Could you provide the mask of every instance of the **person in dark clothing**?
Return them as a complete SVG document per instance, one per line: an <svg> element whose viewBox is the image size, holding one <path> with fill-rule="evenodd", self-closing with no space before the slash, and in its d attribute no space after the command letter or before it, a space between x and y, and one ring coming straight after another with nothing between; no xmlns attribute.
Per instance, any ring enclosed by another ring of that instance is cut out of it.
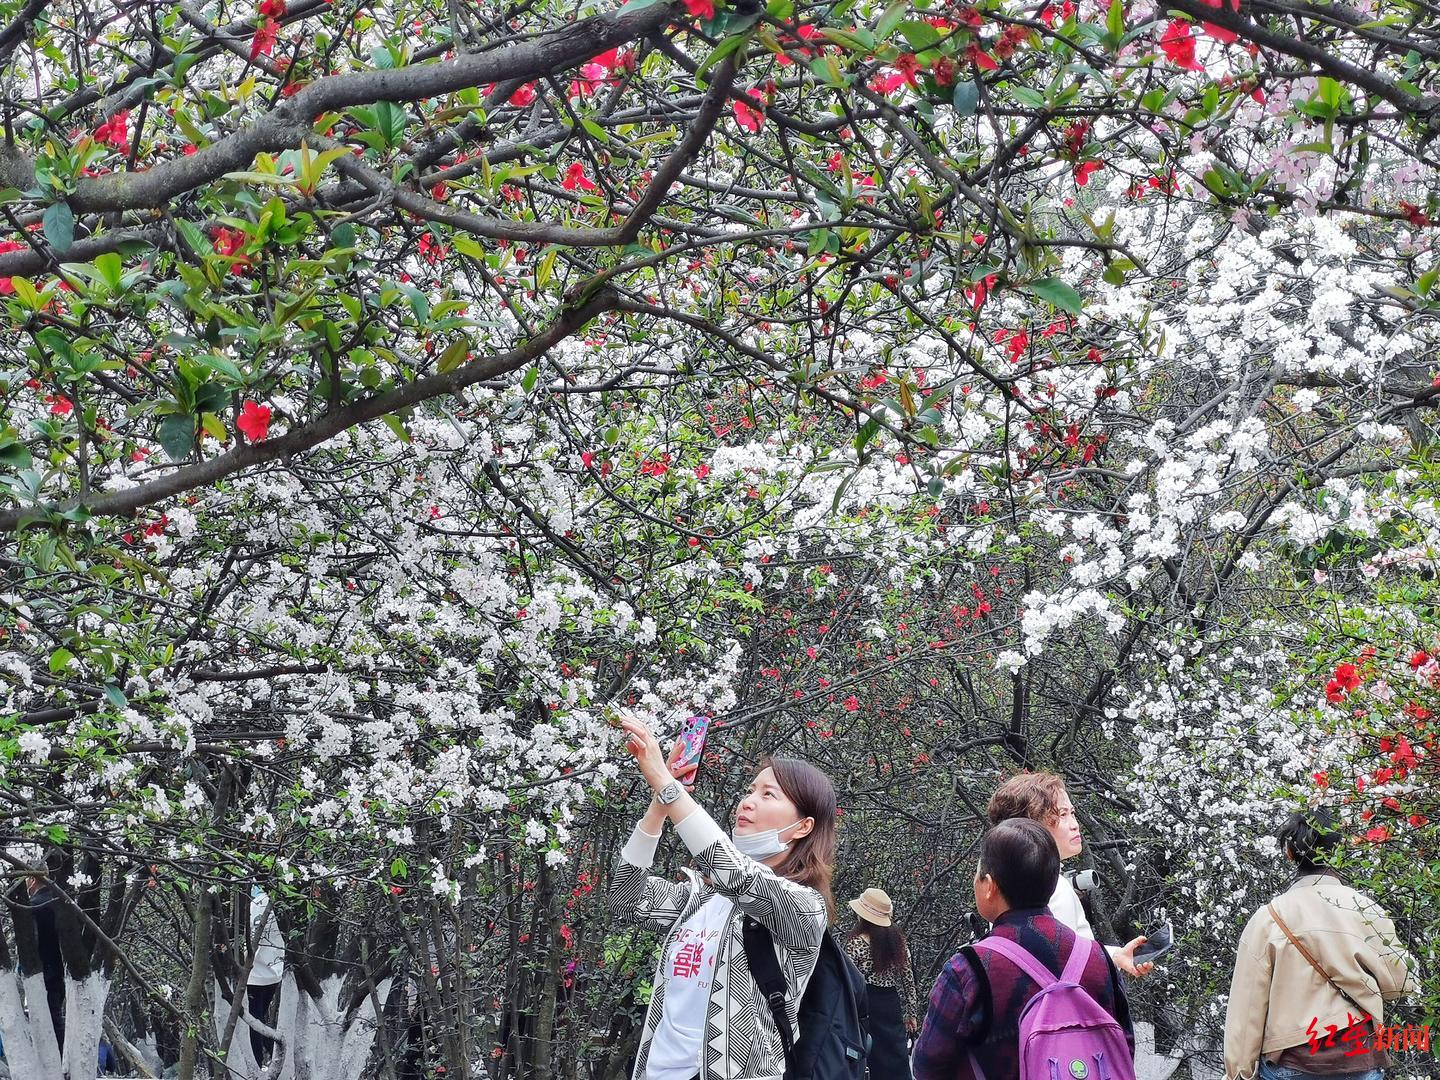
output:
<svg viewBox="0 0 1440 1080"><path fill-rule="evenodd" d="M909 1080L910 1074L907 1032L911 1036L918 1030L919 1010L918 995L903 930L892 924L893 905L887 893L878 888L868 888L848 905L856 913L856 924L844 943L845 950L866 980L871 1047L867 1060L868 1074L877 1080Z"/></svg>
<svg viewBox="0 0 1440 1080"><path fill-rule="evenodd" d="M56 909L61 899L47 881L35 876L25 878L30 907L33 911L40 966L46 991L47 1001L58 1046L63 1048L65 1025L65 980L64 967L56 921ZM35 973L25 970L26 976Z"/></svg>
<svg viewBox="0 0 1440 1080"><path fill-rule="evenodd" d="M987 832L974 884L977 909L992 926L991 935L1018 944L1058 977L1076 946L1093 950L1079 980L1086 992L1120 1024L1133 1055L1133 1025L1120 977L1106 951L1077 936L1050 913L1045 904L1056 888L1061 858L1054 840L1042 826L1027 819L1010 819ZM1040 986L1007 958L968 946L953 957L939 975L930 998L930 1008L911 1057L914 1080L1017 1080L1020 1071L1019 1023L1021 1013Z"/></svg>

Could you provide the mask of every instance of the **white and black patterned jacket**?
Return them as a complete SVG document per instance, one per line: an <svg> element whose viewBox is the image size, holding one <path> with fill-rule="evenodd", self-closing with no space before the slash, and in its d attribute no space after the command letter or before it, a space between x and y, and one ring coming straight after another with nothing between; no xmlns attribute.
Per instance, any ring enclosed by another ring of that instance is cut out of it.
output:
<svg viewBox="0 0 1440 1080"><path fill-rule="evenodd" d="M779 1080L783 1072L783 1049L769 1009L760 996L744 955L741 928L746 913L771 931L779 960L790 987L786 1005L794 1036L798 1003L816 966L823 935L829 931L826 903L816 890L777 875L766 866L740 853L707 812L697 808L676 829L708 883L686 868L687 881L678 883L648 874L659 839L636 828L620 855L608 892L613 911L665 935L635 1067L634 1080L644 1079L650 1046L664 1009L665 979L663 960L675 931L707 900L718 893L733 900L735 907L717 956L706 1017L701 1074L704 1080Z"/></svg>

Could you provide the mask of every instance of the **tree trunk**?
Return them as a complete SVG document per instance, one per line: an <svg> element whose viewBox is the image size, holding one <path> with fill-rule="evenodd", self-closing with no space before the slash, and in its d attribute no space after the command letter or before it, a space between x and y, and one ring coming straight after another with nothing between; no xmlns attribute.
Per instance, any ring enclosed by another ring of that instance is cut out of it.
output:
<svg viewBox="0 0 1440 1080"><path fill-rule="evenodd" d="M207 894L197 885L195 896L195 933L191 973L185 996L187 1027L181 1045L178 1080L195 1080L200 1046L200 1035L207 1006L207 979L209 972L212 926L212 909Z"/></svg>

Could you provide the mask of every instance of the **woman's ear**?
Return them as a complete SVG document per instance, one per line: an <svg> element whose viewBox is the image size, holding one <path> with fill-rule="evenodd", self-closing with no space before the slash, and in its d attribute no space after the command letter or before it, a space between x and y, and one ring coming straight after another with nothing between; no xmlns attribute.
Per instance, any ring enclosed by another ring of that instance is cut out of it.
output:
<svg viewBox="0 0 1440 1080"><path fill-rule="evenodd" d="M808 816L798 823L796 830L791 839L796 840L808 835L813 831L815 823L815 818Z"/></svg>

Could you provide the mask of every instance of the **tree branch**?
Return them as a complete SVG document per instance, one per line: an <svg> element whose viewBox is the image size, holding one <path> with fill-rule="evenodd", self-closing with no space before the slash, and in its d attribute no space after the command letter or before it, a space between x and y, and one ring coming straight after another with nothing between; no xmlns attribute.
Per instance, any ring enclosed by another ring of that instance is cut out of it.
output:
<svg viewBox="0 0 1440 1080"><path fill-rule="evenodd" d="M178 470L153 482L39 508L9 507L0 512L0 532L13 532L44 525L45 512L63 512L83 505L92 515L122 515L199 487L209 486L238 472L309 451L350 428L520 368L584 327L596 316L617 306L616 295L603 289L585 303L566 310L542 332L516 349L467 363L447 373L429 375L394 390L327 413L276 438L242 445L224 454Z"/></svg>

